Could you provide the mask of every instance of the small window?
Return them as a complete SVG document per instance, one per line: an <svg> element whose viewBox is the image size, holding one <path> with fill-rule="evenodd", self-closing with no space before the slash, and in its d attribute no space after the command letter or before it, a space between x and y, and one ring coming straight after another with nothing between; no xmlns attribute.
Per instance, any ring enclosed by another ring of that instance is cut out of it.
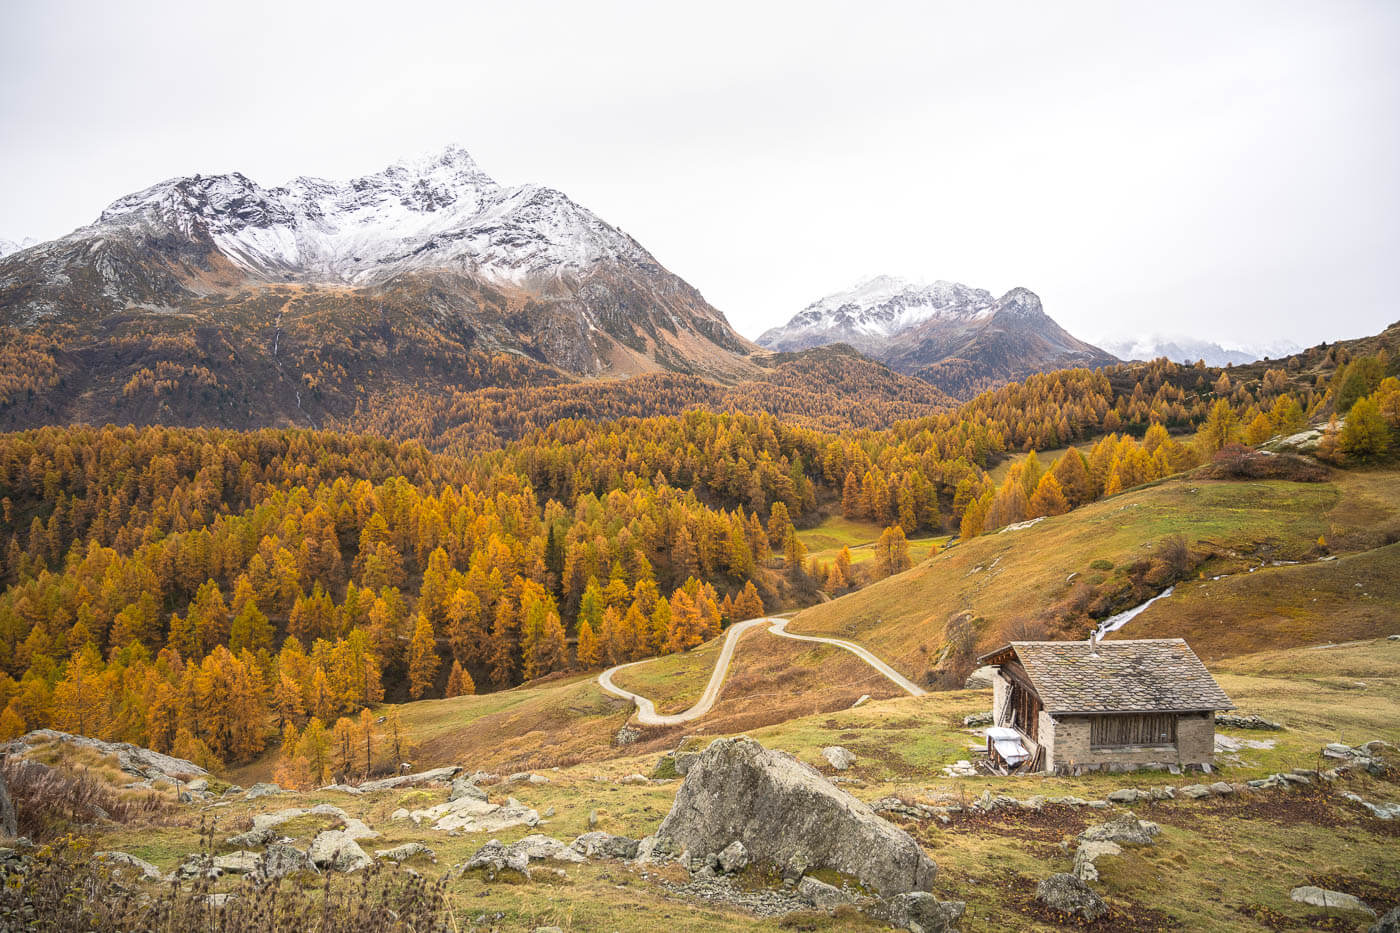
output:
<svg viewBox="0 0 1400 933"><path fill-rule="evenodd" d="M1121 715L1106 715L1094 717L1091 722L1090 747L1101 748L1146 745L1175 745L1177 740L1177 716L1173 714L1125 714Z"/></svg>

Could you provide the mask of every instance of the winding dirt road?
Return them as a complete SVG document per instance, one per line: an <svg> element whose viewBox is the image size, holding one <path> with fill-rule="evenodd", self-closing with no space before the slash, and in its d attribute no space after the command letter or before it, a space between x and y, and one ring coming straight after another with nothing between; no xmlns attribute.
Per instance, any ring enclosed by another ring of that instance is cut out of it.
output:
<svg viewBox="0 0 1400 933"><path fill-rule="evenodd" d="M923 696L926 692L866 649L852 642L825 637L794 634L786 631L787 618L765 617L737 623L728 629L712 674L699 700L690 708L679 713L667 715L657 713L653 701L616 685L612 678L618 671L654 660L650 659L615 666L602 672L598 679L600 687L610 695L632 700L636 706L638 722L645 725L675 725L696 719L708 713L718 699L739 638L750 629L767 625L769 633L790 639L830 644L853 653L912 696Z"/></svg>

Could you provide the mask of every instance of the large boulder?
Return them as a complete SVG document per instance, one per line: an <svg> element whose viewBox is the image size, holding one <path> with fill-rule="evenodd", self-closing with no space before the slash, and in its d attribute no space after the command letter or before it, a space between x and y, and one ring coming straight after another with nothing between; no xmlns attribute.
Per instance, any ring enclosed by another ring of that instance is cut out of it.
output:
<svg viewBox="0 0 1400 933"><path fill-rule="evenodd" d="M362 793L409 786L414 786L431 783L446 783L462 770L459 766L448 766L410 774L398 775L393 777L363 782L359 787Z"/></svg>
<svg viewBox="0 0 1400 933"><path fill-rule="evenodd" d="M830 746L822 749L821 753L823 757L833 769L840 771L848 770L858 757L853 753L841 746Z"/></svg>
<svg viewBox="0 0 1400 933"><path fill-rule="evenodd" d="M1388 912L1369 928L1368 933L1400 933L1400 905Z"/></svg>
<svg viewBox="0 0 1400 933"><path fill-rule="evenodd" d="M351 872L368 867L373 863L356 841L344 832L337 830L327 830L317 835L311 844L308 854L313 864L319 868L332 871Z"/></svg>
<svg viewBox="0 0 1400 933"><path fill-rule="evenodd" d="M468 861L457 867L458 873L481 869L490 879L503 871L509 869L530 877L529 865L531 861L549 860L572 863L584 862L585 858L579 851L559 841L540 834L532 834L507 846L493 839L481 847Z"/></svg>
<svg viewBox="0 0 1400 933"><path fill-rule="evenodd" d="M829 868L852 876L885 896L930 888L937 868L908 833L879 817L869 806L831 784L817 770L786 753L767 749L751 738L742 736L714 741L689 770L670 811L656 833L655 851L688 852L692 863L716 856L736 841L741 842L752 861L786 869L799 865L794 875L815 868Z"/></svg>
<svg viewBox="0 0 1400 933"><path fill-rule="evenodd" d="M1116 856L1121 855L1123 850L1117 843L1109 841L1087 841L1081 843L1076 851L1072 873L1081 880L1087 882L1099 880L1099 874L1096 862L1100 857Z"/></svg>
<svg viewBox="0 0 1400 933"><path fill-rule="evenodd" d="M889 913L891 923L912 933L955 933L954 923L965 913L965 903L960 901L941 902L926 892L909 892L893 897L889 903Z"/></svg>
<svg viewBox="0 0 1400 933"><path fill-rule="evenodd" d="M1108 907L1101 897L1073 874L1059 873L1045 879L1037 885L1036 899L1046 906L1059 912L1091 923L1108 913Z"/></svg>
<svg viewBox="0 0 1400 933"><path fill-rule="evenodd" d="M450 832L497 832L519 825L535 826L539 821L538 812L509 797L505 805L499 805L471 796L460 796L455 799L424 809L411 811L403 814L417 824L430 823L434 829Z"/></svg>

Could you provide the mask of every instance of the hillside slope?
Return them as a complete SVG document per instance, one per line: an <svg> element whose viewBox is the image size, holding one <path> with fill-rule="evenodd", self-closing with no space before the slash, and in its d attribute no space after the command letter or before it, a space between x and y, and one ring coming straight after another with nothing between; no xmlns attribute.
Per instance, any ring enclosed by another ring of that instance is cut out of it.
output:
<svg viewBox="0 0 1400 933"><path fill-rule="evenodd" d="M1206 480L1185 475L1089 504L1067 514L961 542L908 571L798 614L789 630L851 638L872 649L913 679L930 684L960 683L975 655L1011 638L1083 638L1101 617L1153 597L1172 582L1154 559L1169 536L1181 533L1192 551L1189 578L1112 637L1185 636L1207 660L1260 650L1389 635L1400 605L1400 471L1337 471L1326 483Z"/></svg>

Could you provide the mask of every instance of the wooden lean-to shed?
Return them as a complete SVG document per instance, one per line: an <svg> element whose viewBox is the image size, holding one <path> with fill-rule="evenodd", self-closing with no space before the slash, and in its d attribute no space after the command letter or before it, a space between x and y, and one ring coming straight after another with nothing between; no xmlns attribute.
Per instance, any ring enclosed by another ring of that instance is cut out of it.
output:
<svg viewBox="0 0 1400 933"><path fill-rule="evenodd" d="M1013 642L980 658L982 664L994 666L993 729L988 731L991 755L1012 770L1076 773L1088 770L1125 770L1149 767L1210 769L1213 759L1216 711L1234 709L1234 705L1183 639L1150 639L1102 641Z"/></svg>

